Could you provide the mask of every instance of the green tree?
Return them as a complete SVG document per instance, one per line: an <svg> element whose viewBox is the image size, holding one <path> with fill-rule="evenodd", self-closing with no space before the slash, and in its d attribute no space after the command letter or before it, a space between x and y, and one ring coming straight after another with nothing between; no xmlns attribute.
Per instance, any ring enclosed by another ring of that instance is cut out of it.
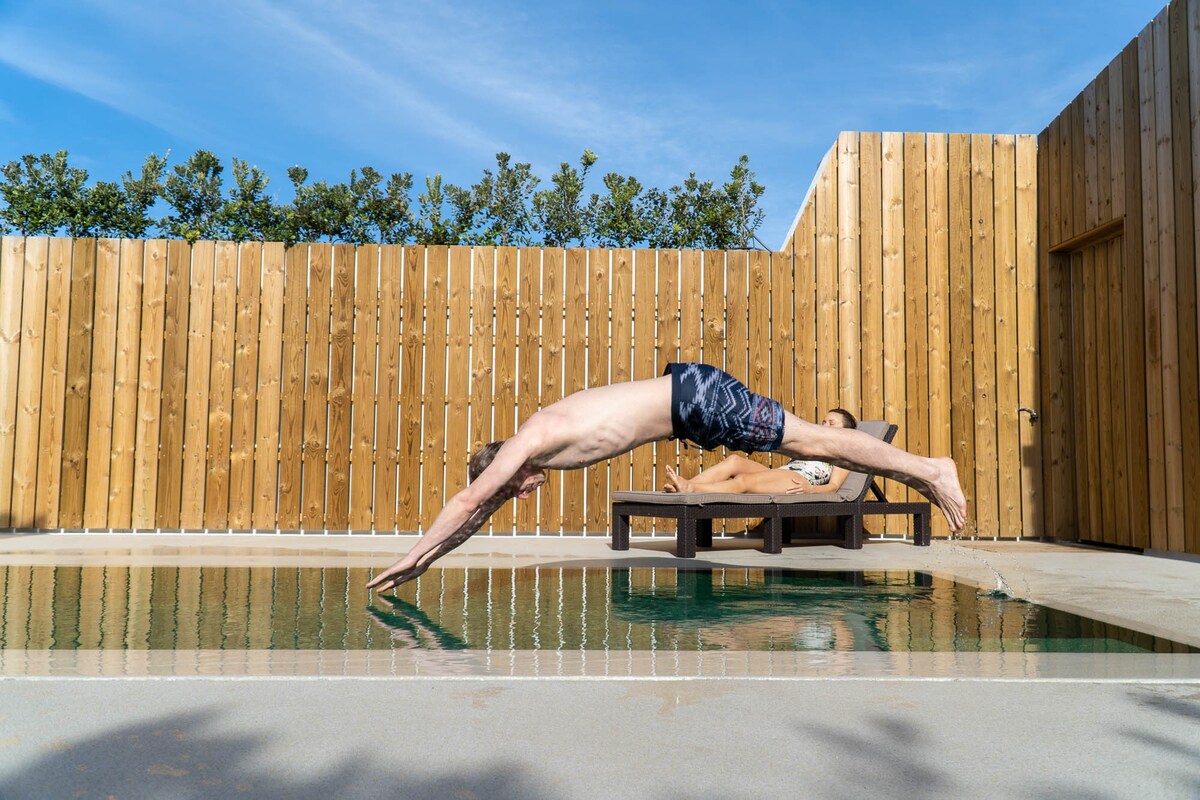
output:
<svg viewBox="0 0 1200 800"><path fill-rule="evenodd" d="M128 170L122 178L122 187L124 191L124 211L121 217L117 235L129 238L142 238L155 223L148 213L164 191L163 178L168 157L150 153L143 163L140 175L136 178Z"/></svg>
<svg viewBox="0 0 1200 800"><path fill-rule="evenodd" d="M354 202L350 189L345 183L329 184L324 181L318 181L310 185L304 185L309 175L306 169L297 166L289 169L288 174L294 185L295 191L289 229L293 241L317 241L324 237L331 241L349 241L354 213Z"/></svg>
<svg viewBox="0 0 1200 800"><path fill-rule="evenodd" d="M507 152L496 153L496 172L485 168L482 180L472 188L475 205L479 212L479 230L471 237L475 243L503 246L517 244L529 244L535 221L529 204L539 179L532 175L530 163L510 164L511 158Z"/></svg>
<svg viewBox="0 0 1200 800"><path fill-rule="evenodd" d="M582 170L577 170L567 162L562 162L558 171L550 178L553 188L537 192L533 195L533 212L545 245L553 247L564 247L574 243L583 244L588 231L586 206L581 202L588 174L598 157L589 149L585 149L580 160Z"/></svg>
<svg viewBox="0 0 1200 800"><path fill-rule="evenodd" d="M223 201L222 194L222 179L223 167L212 151L198 150L183 163L175 166L165 182L163 196L172 211L160 222L167 235L185 239L192 243L202 239L215 239L221 234Z"/></svg>
<svg viewBox="0 0 1200 800"><path fill-rule="evenodd" d="M592 194L588 206L588 217L592 225L591 236L603 247L632 247L645 241L647 232L645 222L640 212L642 184L632 176L627 178L616 173L607 173L603 179L607 194Z"/></svg>
<svg viewBox="0 0 1200 800"><path fill-rule="evenodd" d="M757 205L766 188L755 181L755 175L749 168L749 156L742 154L730 173L730 179L722 188L720 223L721 237L718 245L725 249L745 249L751 247L757 230L763 221L765 214Z"/></svg>
<svg viewBox="0 0 1200 800"><path fill-rule="evenodd" d="M412 214L410 195L413 184L413 176L409 173L394 173L389 177L384 194L370 208L370 213L381 244L404 244L411 240L415 230L416 222Z"/></svg>
<svg viewBox="0 0 1200 800"><path fill-rule="evenodd" d="M426 178L426 191L418 196L418 214L415 235L418 244L453 245L470 243L470 234L475 225L479 212L476 193L468 189L450 184L444 184L441 174Z"/></svg>
<svg viewBox="0 0 1200 800"><path fill-rule="evenodd" d="M229 190L228 199L221 208L220 225L223 235L234 241L258 240L263 241L287 239L283 223L283 215L266 191L269 184L269 178L256 166L251 166L244 160L234 157L232 163L233 187Z"/></svg>
<svg viewBox="0 0 1200 800"><path fill-rule="evenodd" d="M82 215L84 187L89 174L83 169L69 167L67 150L60 150L53 154L27 154L0 167L0 196L6 204L1 212L5 225L23 235L52 235L69 226Z"/></svg>

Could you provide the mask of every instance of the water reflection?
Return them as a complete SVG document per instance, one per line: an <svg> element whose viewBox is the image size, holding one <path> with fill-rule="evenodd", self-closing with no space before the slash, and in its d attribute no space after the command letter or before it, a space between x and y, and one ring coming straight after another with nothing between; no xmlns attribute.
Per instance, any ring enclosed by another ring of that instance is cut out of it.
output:
<svg viewBox="0 0 1200 800"><path fill-rule="evenodd" d="M811 572L741 568L691 572L665 568L605 569L529 568L517 569L434 569L392 595L376 596L364 590L369 570L340 568L128 567L12 567L1 569L0 648L36 650L375 650L382 649L538 651L735 651L1196 652L1196 648L1020 601L980 594L972 587L914 572Z"/></svg>

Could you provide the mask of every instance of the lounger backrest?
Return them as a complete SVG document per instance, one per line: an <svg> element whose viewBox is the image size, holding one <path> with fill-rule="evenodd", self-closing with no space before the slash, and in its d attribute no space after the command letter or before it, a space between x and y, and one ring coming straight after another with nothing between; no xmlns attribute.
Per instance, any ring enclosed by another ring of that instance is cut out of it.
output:
<svg viewBox="0 0 1200 800"><path fill-rule="evenodd" d="M858 472L851 472L837 492L838 499L846 501L859 501L865 497L872 476L866 473ZM896 433L896 426L884 420L866 420L858 422L858 430L869 434L889 443Z"/></svg>

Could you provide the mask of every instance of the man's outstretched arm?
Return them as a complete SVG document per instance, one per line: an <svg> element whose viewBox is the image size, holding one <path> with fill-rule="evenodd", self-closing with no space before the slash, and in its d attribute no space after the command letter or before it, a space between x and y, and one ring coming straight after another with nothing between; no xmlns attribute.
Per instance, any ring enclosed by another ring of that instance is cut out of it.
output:
<svg viewBox="0 0 1200 800"><path fill-rule="evenodd" d="M385 590L417 577L428 569L432 562L459 546L481 528L495 511L515 496L513 480L525 462L529 445L513 436L500 450L493 461L473 483L450 498L426 532L407 554L371 580L367 586L374 589Z"/></svg>

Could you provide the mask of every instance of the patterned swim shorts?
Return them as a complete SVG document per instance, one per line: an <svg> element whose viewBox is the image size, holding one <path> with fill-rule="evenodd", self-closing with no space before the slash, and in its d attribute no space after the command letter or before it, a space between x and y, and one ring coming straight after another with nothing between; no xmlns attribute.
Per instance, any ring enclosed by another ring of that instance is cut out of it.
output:
<svg viewBox="0 0 1200 800"><path fill-rule="evenodd" d="M674 438L695 442L700 448L711 450L721 446L746 452L777 450L782 442L784 423L784 411L778 402L754 393L738 380L723 371L705 364L693 363L672 364L663 372L672 376L672 424Z"/></svg>

